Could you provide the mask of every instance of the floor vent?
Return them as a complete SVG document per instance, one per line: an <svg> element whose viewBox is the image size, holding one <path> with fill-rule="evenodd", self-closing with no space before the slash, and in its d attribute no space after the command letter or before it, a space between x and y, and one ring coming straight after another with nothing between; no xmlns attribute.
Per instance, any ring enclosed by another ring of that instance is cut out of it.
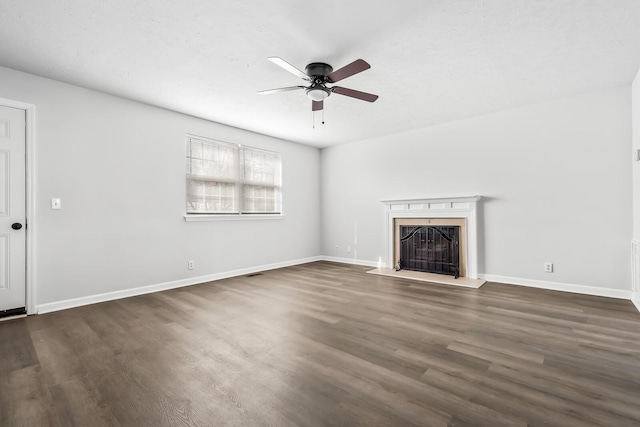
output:
<svg viewBox="0 0 640 427"><path fill-rule="evenodd" d="M248 274L246 277L252 277L261 275L263 274L259 272L257 273Z"/></svg>

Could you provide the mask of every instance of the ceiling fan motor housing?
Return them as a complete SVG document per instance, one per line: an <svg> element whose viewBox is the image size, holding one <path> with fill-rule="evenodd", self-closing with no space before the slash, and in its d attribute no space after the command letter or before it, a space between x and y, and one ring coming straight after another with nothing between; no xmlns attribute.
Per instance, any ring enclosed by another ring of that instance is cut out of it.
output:
<svg viewBox="0 0 640 427"><path fill-rule="evenodd" d="M319 76L324 77L330 74L334 69L328 64L320 62L309 63L305 68L305 70L308 76L313 77Z"/></svg>

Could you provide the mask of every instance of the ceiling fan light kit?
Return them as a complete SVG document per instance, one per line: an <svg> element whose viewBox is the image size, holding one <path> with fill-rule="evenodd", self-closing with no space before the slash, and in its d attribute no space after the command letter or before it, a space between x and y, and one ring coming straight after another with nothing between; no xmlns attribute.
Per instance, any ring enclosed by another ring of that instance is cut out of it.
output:
<svg viewBox="0 0 640 427"><path fill-rule="evenodd" d="M322 101L329 96L331 92L329 89L322 87L313 87L309 89L307 89L307 93L308 97L312 99L314 101Z"/></svg>
<svg viewBox="0 0 640 427"><path fill-rule="evenodd" d="M335 83L348 77L366 70L371 67L366 61L359 59L335 71L329 64L318 62L309 63L305 68L306 73L278 57L268 57L270 61L284 69L310 83L309 86L294 86L268 90L259 91L258 93L263 95L301 89L305 89L307 95L312 101L312 111L316 111L323 110L323 101L333 93L366 101L373 102L378 99L377 95L337 86L328 87L326 83Z"/></svg>

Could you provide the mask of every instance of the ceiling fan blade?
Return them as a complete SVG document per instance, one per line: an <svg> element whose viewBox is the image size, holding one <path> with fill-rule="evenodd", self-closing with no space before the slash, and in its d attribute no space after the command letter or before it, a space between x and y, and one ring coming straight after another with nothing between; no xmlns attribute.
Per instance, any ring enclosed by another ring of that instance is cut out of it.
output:
<svg viewBox="0 0 640 427"><path fill-rule="evenodd" d="M312 101L312 111L316 111L323 110L323 101Z"/></svg>
<svg viewBox="0 0 640 427"><path fill-rule="evenodd" d="M331 73L327 77L327 82L334 83L351 76L371 68L371 67L365 60L359 59Z"/></svg>
<svg viewBox="0 0 640 427"><path fill-rule="evenodd" d="M295 75L305 80L309 81L309 76L305 73L294 66L290 64L281 58L279 57L268 57L267 59L277 65Z"/></svg>
<svg viewBox="0 0 640 427"><path fill-rule="evenodd" d="M283 92L296 90L301 89L305 89L305 87L303 86L293 86L291 87L287 87L268 90L266 90L258 91L258 94L264 95Z"/></svg>
<svg viewBox="0 0 640 427"><path fill-rule="evenodd" d="M378 96L373 94L363 92L355 90L342 87L333 87L332 90L335 93L354 98L370 102L375 102L378 98Z"/></svg>

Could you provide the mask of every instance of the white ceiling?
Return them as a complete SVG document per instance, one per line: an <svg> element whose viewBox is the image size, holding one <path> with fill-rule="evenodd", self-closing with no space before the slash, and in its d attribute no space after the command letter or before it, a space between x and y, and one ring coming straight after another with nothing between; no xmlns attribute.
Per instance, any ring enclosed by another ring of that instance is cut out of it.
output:
<svg viewBox="0 0 640 427"><path fill-rule="evenodd" d="M320 147L406 131L522 105L630 83L640 66L640 0L516 0L432 1L327 0L319 2L287 0L182 0L1 0L0 5L0 65L129 98L257 132ZM371 64L371 69L342 81L338 85L380 95L374 104L334 94L325 101L325 125L320 125L321 115L316 113L316 128L312 128L311 102L301 90L260 97L256 91L305 83L265 59L269 56L279 56L303 70L307 62L325 61L337 69L361 57Z"/></svg>

